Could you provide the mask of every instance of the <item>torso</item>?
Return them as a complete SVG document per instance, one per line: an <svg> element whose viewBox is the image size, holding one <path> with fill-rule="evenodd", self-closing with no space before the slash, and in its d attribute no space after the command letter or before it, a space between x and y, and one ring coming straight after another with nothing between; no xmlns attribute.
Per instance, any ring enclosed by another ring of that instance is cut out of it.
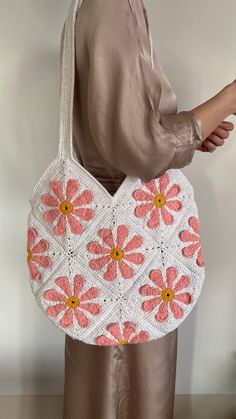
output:
<svg viewBox="0 0 236 419"><path fill-rule="evenodd" d="M73 139L75 152L78 159L85 168L102 183L105 188L112 194L116 191L126 176L126 174L118 170L109 164L102 156L102 151L98 150L91 135L87 111L87 97L88 85L89 63L89 55L87 49L87 41L93 34L95 28L99 21L99 17L107 3L115 0L83 0L80 10L80 21L76 28L76 56L74 110L74 114L73 118L74 124ZM176 95L161 66L154 50L154 67L161 84L162 91L159 106L160 112L164 114L171 114L177 112ZM142 0L126 0L126 7L130 7L137 26L137 31L139 38L141 48L148 50L150 49L147 27L148 23L147 12Z"/></svg>

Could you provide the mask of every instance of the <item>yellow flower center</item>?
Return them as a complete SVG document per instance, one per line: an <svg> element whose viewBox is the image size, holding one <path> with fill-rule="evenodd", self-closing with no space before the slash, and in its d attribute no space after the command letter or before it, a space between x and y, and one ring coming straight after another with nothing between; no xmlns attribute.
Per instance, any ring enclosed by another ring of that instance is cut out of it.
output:
<svg viewBox="0 0 236 419"><path fill-rule="evenodd" d="M118 248L112 248L110 253L110 257L111 256L113 260L120 260L124 257L124 253L122 249Z"/></svg>
<svg viewBox="0 0 236 419"><path fill-rule="evenodd" d="M72 204L68 201L63 201L62 203L61 201L60 207L61 208L59 208L62 214L67 216L71 214L73 212L74 208Z"/></svg>
<svg viewBox="0 0 236 419"><path fill-rule="evenodd" d="M154 204L159 208L163 208L165 206L166 200L165 196L162 194L158 194L154 196Z"/></svg>
<svg viewBox="0 0 236 419"><path fill-rule="evenodd" d="M27 261L30 262L32 258L33 255L31 250L27 250Z"/></svg>
<svg viewBox="0 0 236 419"><path fill-rule="evenodd" d="M169 302L173 300L174 298L175 293L174 292L171 288L167 288L162 291L161 296L164 301Z"/></svg>
<svg viewBox="0 0 236 419"><path fill-rule="evenodd" d="M75 296L71 296L67 299L66 304L69 308L76 309L79 305L80 304L79 299Z"/></svg>
<svg viewBox="0 0 236 419"><path fill-rule="evenodd" d="M123 340L119 341L120 346L121 345L124 345L128 343L128 341L124 340Z"/></svg>

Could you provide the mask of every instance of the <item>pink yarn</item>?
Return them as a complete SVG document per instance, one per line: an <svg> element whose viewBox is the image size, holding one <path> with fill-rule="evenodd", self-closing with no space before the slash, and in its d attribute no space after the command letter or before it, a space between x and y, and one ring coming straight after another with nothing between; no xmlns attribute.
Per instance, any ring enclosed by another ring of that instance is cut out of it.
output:
<svg viewBox="0 0 236 419"><path fill-rule="evenodd" d="M54 196L49 193L44 194L42 197L42 202L47 206L53 208L44 212L43 217L48 223L53 223L57 220L54 230L55 235L61 236L65 234L67 230L67 220L71 231L74 234L82 234L84 230L84 225L78 220L89 221L95 217L95 211L91 208L79 208L84 205L89 205L94 199L92 191L88 190L82 191L79 196L75 197L79 189L79 184L77 180L69 179L65 186L66 192L64 195L62 182L58 180L51 181L50 184L51 191L53 192ZM67 209L63 211L63 206Z"/></svg>
<svg viewBox="0 0 236 419"><path fill-rule="evenodd" d="M124 246L124 242L128 239L129 232L128 227L122 224L117 227L116 241L114 238L112 230L105 228L101 229L98 234L104 243L101 243L94 241L88 243L87 248L89 252L98 255L105 255L90 261L89 266L94 270L102 270L107 265L108 265L103 278L108 281L114 281L117 277L117 266L123 278L128 279L133 278L135 273L134 270L127 262L138 265L142 264L145 258L143 254L139 252L132 252L142 246L143 242L142 236L138 235L133 236ZM120 253L121 257L116 259L112 257L112 251L117 249Z"/></svg>
<svg viewBox="0 0 236 419"><path fill-rule="evenodd" d="M63 291L63 293L59 292L55 289L50 289L44 292L44 299L51 302L57 302L57 304L48 306L47 312L50 317L57 317L61 312L65 312L60 320L60 324L65 328L69 328L72 327L75 319L81 328L88 327L91 323L91 319L83 312L85 311L89 312L92 316L100 315L102 308L100 304L88 302L98 297L99 297L101 292L99 288L92 287L82 293L84 287L86 283L84 276L80 275L75 275L73 283L73 291L68 276L60 277L55 280L55 285ZM75 307L70 306L71 300L74 300Z"/></svg>
<svg viewBox="0 0 236 419"><path fill-rule="evenodd" d="M131 343L135 344L141 342L147 342L149 339L149 332L142 330L134 336L137 327L134 323L127 321L122 324L118 323L112 323L109 325L107 327L108 336L104 335L98 336L95 340L98 345L114 345L127 343Z"/></svg>
<svg viewBox="0 0 236 419"><path fill-rule="evenodd" d="M142 309L147 312L152 312L158 305L159 307L155 317L158 322L166 322L169 317L168 306L175 318L178 319L182 318L184 314L184 309L176 302L178 301L184 304L188 305L193 303L193 299L191 293L187 292L180 293L178 292L184 289L187 289L190 284L190 278L186 275L182 275L178 281L176 282L178 274L178 270L174 267L168 267L166 270L166 281L164 281L162 273L160 269L154 269L149 272L149 279L158 287L153 287L148 284L146 284L140 287L139 291L142 296L155 296L154 298L146 300L142 304ZM171 300L166 301L167 295L169 296L172 294ZM176 283L174 287L175 281Z"/></svg>
<svg viewBox="0 0 236 419"><path fill-rule="evenodd" d="M174 184L166 191L167 186L170 180L168 173L164 173L160 178L156 178L148 182L142 182L143 186L150 192L148 192L142 189L135 190L132 195L136 201L141 201L142 203L135 207L134 213L137 217L142 218L146 217L150 211L150 216L147 223L148 227L152 229L156 228L160 226L160 217L162 217L163 221L166 225L172 224L174 221L174 217L167 209L167 208L172 211L178 212L183 209L183 205L181 201L175 199L171 199L178 196L181 190L180 185ZM163 203L161 206L156 205L155 200L159 196Z"/></svg>
<svg viewBox="0 0 236 419"><path fill-rule="evenodd" d="M196 252L196 262L198 266L202 267L206 264L205 263L203 252L200 240L200 225L199 220L195 217L193 216L189 218L188 223L192 230L192 231L187 230L183 230L183 231L179 233L180 240L184 242L189 242L190 244L182 249L182 254L187 258L192 258L195 254Z"/></svg>
<svg viewBox="0 0 236 419"><path fill-rule="evenodd" d="M52 262L50 257L42 254L47 252L49 248L49 244L46 240L42 239L35 243L38 237L38 234L35 228L28 228L27 239L27 245L28 257L27 259L31 277L32 280L39 281L41 278L41 273L37 267L42 267L46 269L52 267Z"/></svg>

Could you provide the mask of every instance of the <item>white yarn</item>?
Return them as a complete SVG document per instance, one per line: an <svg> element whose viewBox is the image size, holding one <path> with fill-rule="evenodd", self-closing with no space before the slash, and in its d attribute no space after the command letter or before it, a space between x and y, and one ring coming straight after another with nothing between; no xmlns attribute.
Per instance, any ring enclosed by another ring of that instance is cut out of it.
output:
<svg viewBox="0 0 236 419"><path fill-rule="evenodd" d="M33 190L31 198L31 209L28 219L28 227L38 233L34 245L41 240L46 240L50 247L42 254L51 259L52 265L46 268L35 263L41 277L40 280L30 279L31 288L38 304L49 319L59 328L73 338L96 345L96 338L102 335L115 339L107 331L107 327L113 323L119 324L122 331L124 322L132 322L136 328L134 336L143 330L148 334L148 340L154 340L168 333L178 327L192 310L200 294L205 274L204 266L200 266L196 261L197 253L190 257L183 256L183 248L192 244L183 242L180 238L180 232L187 230L195 234L188 223L191 217L199 218L197 206L195 202L193 188L181 170L168 170L169 181L166 191L175 184L179 185L180 190L175 198L169 199L181 201L183 209L176 211L166 208L174 218L173 224L166 225L160 211L160 226L152 229L148 225L150 210L145 217L135 216L135 209L143 202L138 202L133 195L134 191L141 190L151 193L140 179L127 176L113 197L73 156L72 143L72 126L75 52L74 33L76 14L82 2L78 0L73 0L66 23L62 71L62 86L60 116L60 142L58 155L41 177ZM99 270L90 268L91 260L102 256L102 254L92 254L86 246L94 240L106 247L97 233L103 228L110 229L115 240L119 225L128 226L129 233L123 247L135 236L141 236L143 241L141 245L129 252L144 254L144 262L139 264L126 260L127 264L134 270L133 278L125 279L122 275L117 261L117 276L115 280L109 281L103 278L108 265ZM42 197L49 193L56 198L50 187L50 181L60 181L63 186L63 192L65 196L67 182L72 179L78 181L79 189L73 198L74 199L86 190L92 191L94 199L90 204L83 204L78 208L89 208L94 211L93 219L86 221L79 219L84 229L83 234L73 234L70 229L67 216L65 216L66 224L66 232L63 236L55 234L54 229L58 219L51 223L45 220L45 212L54 208L46 205ZM149 300L156 295L145 297L138 291L146 284L158 288L149 277L150 271L159 269L166 281L166 269L173 266L179 271L175 284L184 274L190 278L190 284L180 292L188 292L192 297L192 303L188 304L175 300L184 311L183 317L175 319L168 302L168 319L163 322L158 322L155 316L160 306L149 312L143 310L142 305L144 301ZM54 317L48 314L48 308L60 303L50 301L45 298L45 293L52 288L62 295L66 293L54 282L57 278L68 277L72 288L75 275L81 275L87 280L82 293L93 287L100 289L100 295L86 302L99 304L102 308L99 315L94 315L84 309L80 309L90 321L89 327L81 327L75 317L75 309L70 309L73 314L73 325L64 328L60 322L65 313L64 309ZM156 187L159 188L159 179L155 179Z"/></svg>

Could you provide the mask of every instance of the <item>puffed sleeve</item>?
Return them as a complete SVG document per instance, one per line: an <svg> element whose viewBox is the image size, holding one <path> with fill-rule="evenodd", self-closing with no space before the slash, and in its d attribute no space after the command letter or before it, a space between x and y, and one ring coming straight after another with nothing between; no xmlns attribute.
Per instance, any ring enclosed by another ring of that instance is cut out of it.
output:
<svg viewBox="0 0 236 419"><path fill-rule="evenodd" d="M96 144L105 159L116 168L128 175L136 176L145 181L158 177L169 168L180 168L190 164L195 150L203 141L200 123L189 110L169 115L161 115L159 111L159 105L161 93L161 84L157 73L152 67L149 57L144 55L137 38L137 34L131 10L125 7L126 2L114 2L107 2L113 7L105 7L94 30L93 35L88 43L89 64L88 87L88 114L91 133Z"/></svg>

